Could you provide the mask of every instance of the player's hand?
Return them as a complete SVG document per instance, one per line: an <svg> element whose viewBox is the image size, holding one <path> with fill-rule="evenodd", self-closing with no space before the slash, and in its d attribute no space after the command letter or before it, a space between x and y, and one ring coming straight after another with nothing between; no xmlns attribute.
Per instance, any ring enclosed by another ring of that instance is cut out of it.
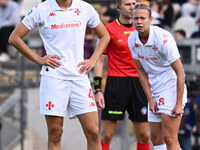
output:
<svg viewBox="0 0 200 150"><path fill-rule="evenodd" d="M151 110L153 114L157 114L158 108L157 109L157 104L155 100L151 100L153 101L149 101L150 112Z"/></svg>
<svg viewBox="0 0 200 150"><path fill-rule="evenodd" d="M182 105L175 105L175 106L172 111L171 113L173 116L174 114L176 118L177 116L183 114L184 112Z"/></svg>
<svg viewBox="0 0 200 150"><path fill-rule="evenodd" d="M96 61L95 61L91 59L86 59L88 60L85 60L79 63L78 66L78 67L82 66L81 67L79 70L80 75L81 74L85 72L85 74L88 74L90 71L95 65Z"/></svg>
<svg viewBox="0 0 200 150"><path fill-rule="evenodd" d="M58 56L54 55L47 55L43 57L41 57L40 61L39 59L39 64L44 65L46 65L52 67L53 69L57 68L61 65L59 61L57 61L62 59Z"/></svg>
<svg viewBox="0 0 200 150"><path fill-rule="evenodd" d="M97 106L98 107L104 109L105 107L104 97L102 93L103 92L99 92L95 94L95 99Z"/></svg>

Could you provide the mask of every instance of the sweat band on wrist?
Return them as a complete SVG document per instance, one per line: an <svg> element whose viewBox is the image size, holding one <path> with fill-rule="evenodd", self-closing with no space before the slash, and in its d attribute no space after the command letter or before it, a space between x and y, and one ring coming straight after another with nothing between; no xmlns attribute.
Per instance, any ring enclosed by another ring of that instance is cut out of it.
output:
<svg viewBox="0 0 200 150"><path fill-rule="evenodd" d="M99 92L102 92L100 91L102 90L98 89L94 91L95 95Z"/></svg>
<svg viewBox="0 0 200 150"><path fill-rule="evenodd" d="M102 78L100 77L95 76L94 79L94 89L96 90L97 89L101 89L101 84Z"/></svg>

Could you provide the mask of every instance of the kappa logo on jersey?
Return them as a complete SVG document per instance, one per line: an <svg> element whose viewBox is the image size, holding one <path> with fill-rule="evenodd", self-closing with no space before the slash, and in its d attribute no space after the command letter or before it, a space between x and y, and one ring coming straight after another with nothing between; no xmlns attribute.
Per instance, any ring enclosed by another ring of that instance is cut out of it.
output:
<svg viewBox="0 0 200 150"><path fill-rule="evenodd" d="M155 45L151 48L155 50L154 51L158 50L159 49L155 46L157 45Z"/></svg>
<svg viewBox="0 0 200 150"><path fill-rule="evenodd" d="M51 25L51 29L53 30L54 29L58 29L69 28L80 27L81 26L81 22L79 21L75 21L68 23L64 23L57 25L58 24Z"/></svg>
<svg viewBox="0 0 200 150"><path fill-rule="evenodd" d="M78 15L82 12L77 8L74 12Z"/></svg>
<svg viewBox="0 0 200 150"><path fill-rule="evenodd" d="M135 44L135 48L138 48L140 46L137 44Z"/></svg>
<svg viewBox="0 0 200 150"><path fill-rule="evenodd" d="M47 106L50 111L52 107L53 109L54 105L50 100L47 105L46 103L46 108Z"/></svg>
<svg viewBox="0 0 200 150"><path fill-rule="evenodd" d="M162 96L159 100L159 103L157 104L162 105L160 104L164 105L164 98Z"/></svg>
<svg viewBox="0 0 200 150"><path fill-rule="evenodd" d="M53 12L50 12L49 17L52 17L57 15Z"/></svg>
<svg viewBox="0 0 200 150"><path fill-rule="evenodd" d="M94 97L91 89L90 87L88 97L93 99L92 100L92 101L89 107L94 107L95 106Z"/></svg>
<svg viewBox="0 0 200 150"><path fill-rule="evenodd" d="M168 41L169 40L165 40L164 39L163 44L166 44Z"/></svg>

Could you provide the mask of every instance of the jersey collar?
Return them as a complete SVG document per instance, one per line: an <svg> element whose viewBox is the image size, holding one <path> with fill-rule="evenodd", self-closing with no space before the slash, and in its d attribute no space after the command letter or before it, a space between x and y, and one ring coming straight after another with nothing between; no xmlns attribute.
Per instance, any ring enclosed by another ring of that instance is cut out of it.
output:
<svg viewBox="0 0 200 150"><path fill-rule="evenodd" d="M148 46L152 46L154 44L153 39L154 39L153 32L153 28L154 27L150 26L150 31L148 40L146 44L144 45Z"/></svg>
<svg viewBox="0 0 200 150"><path fill-rule="evenodd" d="M52 2L52 10L62 10L57 3L56 0L51 0ZM75 9L77 8L77 2L78 4L77 0L72 0L72 5L66 10Z"/></svg>
<svg viewBox="0 0 200 150"><path fill-rule="evenodd" d="M144 45L147 46L152 46L154 44L153 39L153 28L154 27L150 26L150 31L148 40L146 44ZM143 45L141 41L140 40L138 32L136 31L137 32L136 35L136 43L142 45Z"/></svg>

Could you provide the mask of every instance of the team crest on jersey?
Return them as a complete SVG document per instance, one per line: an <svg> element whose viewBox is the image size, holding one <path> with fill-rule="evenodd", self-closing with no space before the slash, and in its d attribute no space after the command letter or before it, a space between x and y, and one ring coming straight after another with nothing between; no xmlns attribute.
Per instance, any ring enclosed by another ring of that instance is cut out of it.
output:
<svg viewBox="0 0 200 150"><path fill-rule="evenodd" d="M154 51L158 50L159 49L155 46L157 45L155 45L151 48L155 50Z"/></svg>
<svg viewBox="0 0 200 150"><path fill-rule="evenodd" d="M79 15L81 12L78 8L74 11L79 17Z"/></svg>
<svg viewBox="0 0 200 150"><path fill-rule="evenodd" d="M141 112L142 115L146 115L147 113L147 108L146 107L142 107Z"/></svg>

